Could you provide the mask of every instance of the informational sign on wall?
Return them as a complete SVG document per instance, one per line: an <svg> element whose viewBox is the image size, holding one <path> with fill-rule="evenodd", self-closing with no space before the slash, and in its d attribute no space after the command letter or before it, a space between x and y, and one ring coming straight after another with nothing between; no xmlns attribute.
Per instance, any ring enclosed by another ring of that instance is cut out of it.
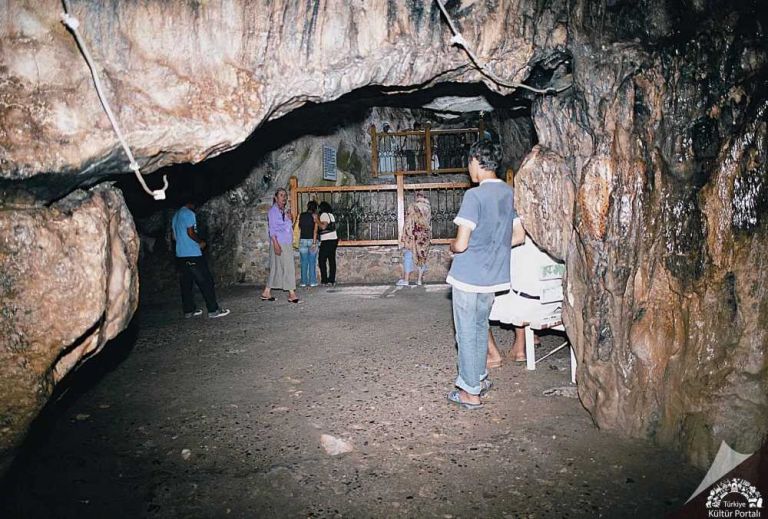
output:
<svg viewBox="0 0 768 519"><path fill-rule="evenodd" d="M337 177L336 156L336 149L329 146L323 146L323 179L325 180L336 181Z"/></svg>

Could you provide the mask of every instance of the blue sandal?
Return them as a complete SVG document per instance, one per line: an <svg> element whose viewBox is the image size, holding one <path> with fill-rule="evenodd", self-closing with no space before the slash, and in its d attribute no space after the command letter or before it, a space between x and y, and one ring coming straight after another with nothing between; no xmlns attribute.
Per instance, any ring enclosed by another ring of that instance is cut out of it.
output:
<svg viewBox="0 0 768 519"><path fill-rule="evenodd" d="M491 389L492 389L493 385L492 381L487 378L481 381L481 390L479 394L480 397L485 397Z"/></svg>
<svg viewBox="0 0 768 519"><path fill-rule="evenodd" d="M473 410L481 409L483 407L483 403L476 404L465 402L460 399L460 393L458 389L453 390L447 394L447 399L452 402L457 404L464 409Z"/></svg>

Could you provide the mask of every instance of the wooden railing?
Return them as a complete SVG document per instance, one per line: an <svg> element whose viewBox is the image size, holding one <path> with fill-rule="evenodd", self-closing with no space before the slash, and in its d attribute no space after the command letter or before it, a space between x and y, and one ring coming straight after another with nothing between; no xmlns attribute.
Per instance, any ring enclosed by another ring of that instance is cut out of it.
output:
<svg viewBox="0 0 768 519"><path fill-rule="evenodd" d="M433 244L445 244L455 237L456 227L452 222L460 206L465 191L470 187L470 183L429 183L405 184L403 175L396 175L396 184L351 186L313 186L299 187L297 177L291 177L289 189L291 204L295 214L305 210L308 202L314 199L318 204L324 200L330 204L337 222L336 226L340 246L397 245L403 229L405 210L415 197L416 191L423 191L431 202L432 220Z"/></svg>
<svg viewBox="0 0 768 519"><path fill-rule="evenodd" d="M479 128L451 129L432 129L429 125L424 129L393 132L377 132L375 125L370 127L372 154L371 170L373 178L381 175L406 175L456 173L467 172L467 152L471 144L475 142L484 131L482 119Z"/></svg>

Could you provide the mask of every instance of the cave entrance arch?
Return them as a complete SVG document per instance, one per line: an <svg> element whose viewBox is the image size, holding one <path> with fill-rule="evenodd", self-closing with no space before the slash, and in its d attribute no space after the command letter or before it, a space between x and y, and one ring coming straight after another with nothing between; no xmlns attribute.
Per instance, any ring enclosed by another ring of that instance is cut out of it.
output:
<svg viewBox="0 0 768 519"><path fill-rule="evenodd" d="M160 204L150 201L125 178L120 181L144 244L161 243L160 247L144 250L141 258L142 287L176 290L169 250L167 222L181 199L191 192L207 202L201 206L198 221L212 248L210 261L218 283L262 283L266 277L267 251L262 238L265 232L264 206L271 203L271 193L278 187L289 187L291 177L296 177L300 187L381 185L395 182L395 176L374 169L371 149L374 132L406 132L415 128L447 129L480 127L497 136L503 149L502 177L510 183L538 140L531 116L532 94L525 92L505 97L490 91L485 85L446 83L405 93L395 89L369 87L353 91L332 102L317 104L309 103L262 125L239 147L196 165L182 164L158 171L155 175L168 174L171 182L168 201ZM360 246L339 248L339 280L348 283L392 283L399 255L396 246L383 247L369 243L371 265L360 265ZM433 247L434 262L428 282L442 282L450 264L446 240L438 240ZM465 183L469 181L467 173L455 170L441 175L410 175L406 181L410 184L444 182ZM339 175L335 183L322 178L323 157L328 148L335 150ZM376 266L382 255L387 257L388 271ZM298 196L296 212L302 210L306 200ZM350 268L353 254L357 268ZM441 156L443 162L454 159Z"/></svg>

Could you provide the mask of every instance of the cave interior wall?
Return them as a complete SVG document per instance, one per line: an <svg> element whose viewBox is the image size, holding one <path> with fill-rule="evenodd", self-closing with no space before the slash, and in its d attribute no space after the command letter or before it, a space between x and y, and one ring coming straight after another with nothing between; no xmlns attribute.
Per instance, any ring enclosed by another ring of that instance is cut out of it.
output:
<svg viewBox="0 0 768 519"><path fill-rule="evenodd" d="M263 283L268 269L268 247L266 214L276 187L288 188L290 177L296 177L300 186L361 185L395 183L392 175L373 177L371 171L371 140L369 130L371 124L380 130L386 122L394 131L410 129L417 125L443 129L477 127L481 114L474 111L445 120L429 110L409 107L414 102L407 97L391 100L392 105L357 108L351 103L342 101L311 108L266 125L264 130L251 137L251 141L260 141L259 134L273 135L273 144L244 144L241 149L197 165L171 168L171 200L162 211L141 192L132 178L121 179L119 184L126 193L129 207L137 214L137 228L144 246L140 263L146 290L160 292L175 288L176 283L169 222L181 198L189 196L204 202L198 210L198 225L209 246L209 258L216 281L220 284L241 283ZM536 137L524 99L522 107L501 108L483 116L485 126L501 135L506 167L516 169L534 144ZM340 277L349 282L390 282L402 256L396 247L365 247L369 254L343 249L338 252ZM443 281L451 260L443 247L436 247L431 258L430 281ZM322 155L324 145L337 149L337 181L331 182L322 179ZM407 177L408 183L468 181L468 174L449 174L438 176ZM332 117L336 113L355 114L344 118ZM368 274L359 273L361 264ZM163 169L154 175L167 173Z"/></svg>
<svg viewBox="0 0 768 519"><path fill-rule="evenodd" d="M567 262L565 323L579 360L579 395L598 426L680 448L697 464L705 467L722 439L742 451L756 450L768 432L767 291L766 274L768 179L766 168L767 18L758 0L666 0L554 1L532 0L519 2L449 2L448 8L463 34L499 77L538 86L573 84L558 94L527 94L538 144L522 159L516 179L516 202L531 234L540 245ZM443 82L482 83L500 95L511 92L477 71L462 52L448 44L448 32L435 5L406 2L371 2L338 12L328 7L314 11L298 0L271 1L269 9L250 9L245 2L233 2L231 9L154 1L138 4L115 1L75 4L83 26L97 47L111 96L119 101L119 114L145 172L159 172L174 164L174 175L192 182L172 182L173 189L190 186L211 196L203 212L211 239L221 245L212 255L220 281L244 281L258 260L244 257L261 235L257 215L269 202L270 191L294 173L312 183L318 172L302 166L328 138L350 148L343 183L364 181L366 112L343 113L319 135L296 123L292 139L269 124L289 124L303 106L325 103L367 87L418 91ZM92 89L88 70L53 7L11 2L0 14L5 86L1 88L0 168L3 222L11 221L16 210L40 210L41 229L57 202L78 187L86 188L129 172ZM9 281L3 285L3 329L22 334L12 315L37 303L22 283ZM174 199L149 214L133 211L143 232L164 234ZM4 237L0 257L4 267L17 260ZM19 415L27 416L49 393L43 389ZM112 243L132 243L132 223L120 226L123 237ZM244 167L222 173L230 154ZM54 359L73 344L40 345L54 350ZM123 210L119 198L107 205L114 215ZM134 310L123 304L121 323ZM107 270L93 269L93 276L109 277ZM342 119L359 121L346 131ZM75 219L76 210L58 214ZM67 290L54 283L50 292Z"/></svg>

